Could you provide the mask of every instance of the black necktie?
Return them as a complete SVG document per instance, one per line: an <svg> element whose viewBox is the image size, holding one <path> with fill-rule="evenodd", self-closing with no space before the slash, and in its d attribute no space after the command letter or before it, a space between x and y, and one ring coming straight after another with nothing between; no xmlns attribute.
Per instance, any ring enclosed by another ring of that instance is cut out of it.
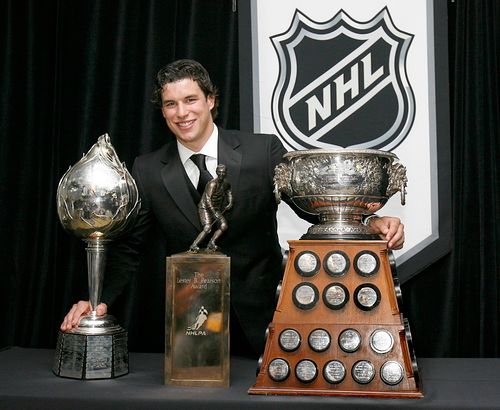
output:
<svg viewBox="0 0 500 410"><path fill-rule="evenodd" d="M198 168L200 172L200 175L197 187L197 191L202 195L206 185L209 181L213 179L212 175L208 172L205 162L205 155L201 154L192 154L191 159L195 164Z"/></svg>

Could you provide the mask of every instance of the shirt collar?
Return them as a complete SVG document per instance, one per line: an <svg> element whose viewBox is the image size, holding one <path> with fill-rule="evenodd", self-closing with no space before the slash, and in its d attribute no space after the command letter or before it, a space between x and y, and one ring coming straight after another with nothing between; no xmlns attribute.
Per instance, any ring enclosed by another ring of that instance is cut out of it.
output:
<svg viewBox="0 0 500 410"><path fill-rule="evenodd" d="M177 140L177 147L182 164L185 164L188 159L194 154L199 153L203 154L211 158L217 159L218 145L218 127L214 124L212 133L209 138L205 144L199 152L195 152L186 147Z"/></svg>

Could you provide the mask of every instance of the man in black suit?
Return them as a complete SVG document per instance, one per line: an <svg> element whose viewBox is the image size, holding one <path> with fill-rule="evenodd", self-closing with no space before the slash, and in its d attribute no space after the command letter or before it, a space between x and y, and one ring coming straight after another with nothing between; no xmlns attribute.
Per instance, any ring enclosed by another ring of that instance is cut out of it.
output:
<svg viewBox="0 0 500 410"><path fill-rule="evenodd" d="M217 92L204 68L197 62L190 60L178 60L164 67L157 75L158 87L155 93L155 100L160 105L164 119L176 138L156 151L136 158L132 174L138 186L142 202L140 214L132 233L113 247L105 276L102 302L97 308L97 314L105 314L108 307L122 291L139 263L140 247L145 231L153 224L157 224L165 236L168 255L186 251L202 229L198 216L197 205L201 197L196 188L202 171L194 162L193 154L203 154L207 170L214 176L217 164L224 164L235 201L227 217L228 229L218 242L222 252L231 257L231 352L254 356L263 351L265 330L272 318L275 305L275 289L282 275L282 254L278 239L276 215L277 206L273 192L274 169L286 151L277 136L224 130L214 125L217 108ZM370 218L370 228L388 241L389 247L396 249L402 247L404 240L403 226L397 217ZM90 311L89 301L80 301L72 307L61 325L61 330L68 330L77 325L80 317ZM315 217L308 216L292 206L296 213L312 222L316 221Z"/></svg>

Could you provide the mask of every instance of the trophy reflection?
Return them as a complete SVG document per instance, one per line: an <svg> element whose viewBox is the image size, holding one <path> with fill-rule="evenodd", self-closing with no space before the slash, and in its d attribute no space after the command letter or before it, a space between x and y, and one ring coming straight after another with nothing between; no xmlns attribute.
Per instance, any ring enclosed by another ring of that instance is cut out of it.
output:
<svg viewBox="0 0 500 410"><path fill-rule="evenodd" d="M104 269L106 260L106 245L112 240L124 233L133 223L141 206L136 183L119 159L107 133L98 138L87 154L64 174L59 183L57 194L57 205L58 215L64 229L83 240L86 244L89 296L92 312L88 315L83 317L76 328L65 332L59 331L53 367L53 371L57 376L80 379L100 379L117 377L128 373L128 358L127 333L111 315L97 316L96 309L100 302Z"/></svg>

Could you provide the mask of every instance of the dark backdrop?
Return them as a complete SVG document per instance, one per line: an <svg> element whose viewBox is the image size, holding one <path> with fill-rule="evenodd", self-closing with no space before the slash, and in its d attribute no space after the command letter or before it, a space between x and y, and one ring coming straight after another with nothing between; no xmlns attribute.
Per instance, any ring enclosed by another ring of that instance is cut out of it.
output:
<svg viewBox="0 0 500 410"><path fill-rule="evenodd" d="M76 162L104 132L108 132L121 160L130 166L135 156L159 147L170 136L160 114L150 102L155 72L164 64L178 58L195 58L206 66L220 90L221 102L218 124L227 128L239 128L237 8L234 0L70 1L0 0L0 346L54 347L58 327L65 313L87 287L84 243L63 231L58 221L55 205L57 183L68 167ZM453 247L451 252L403 285L405 312L410 320L417 356L442 356L499 357L500 343L498 316L500 296L499 257L500 229L496 221L500 217L499 108L500 4L495 0L458 0L448 3L449 19L451 142L452 171ZM161 241L153 231L152 244L136 278L111 311L129 331L130 351L163 351L163 299L164 263L157 255L161 253Z"/></svg>

